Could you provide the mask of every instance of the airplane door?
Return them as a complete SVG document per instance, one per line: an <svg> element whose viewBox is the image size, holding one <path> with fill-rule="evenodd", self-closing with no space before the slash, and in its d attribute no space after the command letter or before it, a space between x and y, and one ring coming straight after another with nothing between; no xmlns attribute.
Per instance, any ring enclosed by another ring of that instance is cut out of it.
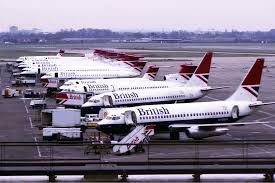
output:
<svg viewBox="0 0 275 183"><path fill-rule="evenodd" d="M40 68L38 68L38 74L42 73L41 72Z"/></svg>
<svg viewBox="0 0 275 183"><path fill-rule="evenodd" d="M110 85L110 88L113 93L115 91L115 87L112 85Z"/></svg>
<svg viewBox="0 0 275 183"><path fill-rule="evenodd" d="M58 73L54 73L54 77L57 78L58 78Z"/></svg>
<svg viewBox="0 0 275 183"><path fill-rule="evenodd" d="M86 92L87 94L87 90L86 86L83 86L85 94Z"/></svg>
<svg viewBox="0 0 275 183"><path fill-rule="evenodd" d="M238 119L239 117L239 110L238 106L234 106L232 109L231 115L233 119Z"/></svg>
<svg viewBox="0 0 275 183"><path fill-rule="evenodd" d="M103 105L107 107L112 107L113 106L113 102L112 97L108 95L104 95L103 98Z"/></svg>
<svg viewBox="0 0 275 183"><path fill-rule="evenodd" d="M134 111L125 111L124 117L125 115L125 121L126 125L136 125L137 121L137 119L136 115Z"/></svg>

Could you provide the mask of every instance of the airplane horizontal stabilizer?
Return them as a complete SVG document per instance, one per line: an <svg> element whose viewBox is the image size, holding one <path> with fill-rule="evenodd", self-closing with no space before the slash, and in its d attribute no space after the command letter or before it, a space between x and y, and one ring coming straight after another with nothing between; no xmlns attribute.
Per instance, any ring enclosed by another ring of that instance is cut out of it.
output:
<svg viewBox="0 0 275 183"><path fill-rule="evenodd" d="M201 91L208 91L221 89L230 88L230 86L225 86L221 87L210 87L202 88Z"/></svg>
<svg viewBox="0 0 275 183"><path fill-rule="evenodd" d="M265 105L271 105L275 104L275 102L266 102L264 103L260 103L250 104L249 107L259 107Z"/></svg>

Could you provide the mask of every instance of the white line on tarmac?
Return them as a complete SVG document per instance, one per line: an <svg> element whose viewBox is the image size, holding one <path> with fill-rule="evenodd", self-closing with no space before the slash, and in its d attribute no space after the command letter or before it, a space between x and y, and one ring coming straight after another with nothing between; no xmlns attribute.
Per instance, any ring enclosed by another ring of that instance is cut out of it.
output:
<svg viewBox="0 0 275 183"><path fill-rule="evenodd" d="M26 105L25 106L26 112L29 113L29 111Z"/></svg>
<svg viewBox="0 0 275 183"><path fill-rule="evenodd" d="M32 120L30 116L29 115L29 120L31 128L33 128Z"/></svg>
<svg viewBox="0 0 275 183"><path fill-rule="evenodd" d="M273 118L275 116L267 116L269 117L260 118L253 121L256 122L261 122L263 120L270 119L268 118ZM275 122L275 121L274 120L274 122Z"/></svg>
<svg viewBox="0 0 275 183"><path fill-rule="evenodd" d="M221 99L213 98L215 97L204 96L207 98L214 100L219 100Z"/></svg>
<svg viewBox="0 0 275 183"><path fill-rule="evenodd" d="M275 127L272 126L267 124L263 124L263 125L273 129L275 130Z"/></svg>
<svg viewBox="0 0 275 183"><path fill-rule="evenodd" d="M37 147L36 145L39 157L42 157L40 149L40 145L39 147L37 143L37 138L35 136L34 139L36 143Z"/></svg>
<svg viewBox="0 0 275 183"><path fill-rule="evenodd" d="M272 116L274 116L274 114L260 110L259 112Z"/></svg>

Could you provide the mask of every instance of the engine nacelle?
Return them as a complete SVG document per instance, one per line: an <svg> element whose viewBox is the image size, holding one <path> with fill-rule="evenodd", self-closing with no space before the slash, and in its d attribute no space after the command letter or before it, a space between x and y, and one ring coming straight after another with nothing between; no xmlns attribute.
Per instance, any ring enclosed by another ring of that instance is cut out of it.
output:
<svg viewBox="0 0 275 183"><path fill-rule="evenodd" d="M223 128L209 129L201 129L197 127L190 127L192 128L188 128L185 133L186 133L186 135L190 138L192 138L196 140L200 140L204 138L215 136L218 136L226 134L228 130L227 128Z"/></svg>

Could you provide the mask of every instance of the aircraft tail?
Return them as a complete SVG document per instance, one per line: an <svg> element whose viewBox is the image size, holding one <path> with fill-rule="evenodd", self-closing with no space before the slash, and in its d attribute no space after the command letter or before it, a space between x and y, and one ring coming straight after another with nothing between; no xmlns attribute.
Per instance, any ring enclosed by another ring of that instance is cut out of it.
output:
<svg viewBox="0 0 275 183"><path fill-rule="evenodd" d="M143 79L154 80L155 80L157 74L159 70L159 67L155 66L149 66L146 72L143 77Z"/></svg>
<svg viewBox="0 0 275 183"><path fill-rule="evenodd" d="M145 58L141 56L130 55L125 53L118 53L117 58L118 60L127 61L138 61L142 58Z"/></svg>
<svg viewBox="0 0 275 183"><path fill-rule="evenodd" d="M170 74L165 75L164 78L165 81L174 81L185 82L189 81L197 67L198 66L192 65L185 65L185 64L180 66L180 71L178 73Z"/></svg>
<svg viewBox="0 0 275 183"><path fill-rule="evenodd" d="M128 65L135 70L141 73L147 62L145 61L134 61L136 62L130 61L124 61L124 63Z"/></svg>
<svg viewBox="0 0 275 183"><path fill-rule="evenodd" d="M181 65L181 69L180 69L179 73L181 77L185 78L185 80L190 80L190 79L197 68L197 66L193 65Z"/></svg>
<svg viewBox="0 0 275 183"><path fill-rule="evenodd" d="M61 49L60 49L57 55L58 56L63 56L65 54L65 50Z"/></svg>
<svg viewBox="0 0 275 183"><path fill-rule="evenodd" d="M264 59L262 58L258 58L254 64L244 78L240 85L237 89L227 100L240 101L257 101L258 95L261 79L263 69L264 65Z"/></svg>
<svg viewBox="0 0 275 183"><path fill-rule="evenodd" d="M210 70L212 58L213 53L211 52L207 52L204 56L202 60L196 69L194 73L190 79L187 84L189 86L194 86L203 87L208 86L208 82Z"/></svg>

